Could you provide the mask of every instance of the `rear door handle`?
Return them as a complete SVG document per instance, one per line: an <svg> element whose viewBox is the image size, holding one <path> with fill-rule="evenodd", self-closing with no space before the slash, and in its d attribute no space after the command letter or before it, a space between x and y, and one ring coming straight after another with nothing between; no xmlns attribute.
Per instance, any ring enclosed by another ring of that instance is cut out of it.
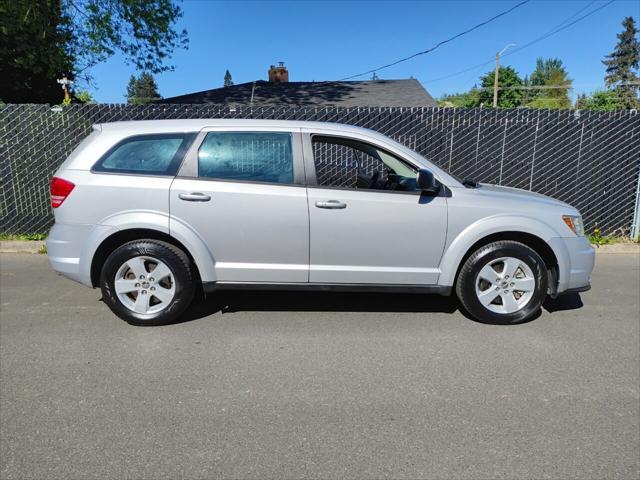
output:
<svg viewBox="0 0 640 480"><path fill-rule="evenodd" d="M211 200L211 196L209 195L198 192L194 192L190 193L180 193L178 197L182 200L196 202L206 202Z"/></svg>
<svg viewBox="0 0 640 480"><path fill-rule="evenodd" d="M315 204L317 208L330 209L343 209L347 207L347 204L338 200L329 200L327 201L317 201Z"/></svg>

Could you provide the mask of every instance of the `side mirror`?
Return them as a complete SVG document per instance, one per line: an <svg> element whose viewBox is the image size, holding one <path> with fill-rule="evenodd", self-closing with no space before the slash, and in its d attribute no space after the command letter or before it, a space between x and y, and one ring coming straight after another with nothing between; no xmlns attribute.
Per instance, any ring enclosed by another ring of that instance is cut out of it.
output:
<svg viewBox="0 0 640 480"><path fill-rule="evenodd" d="M440 186L439 182L435 179L432 172L426 169L421 168L418 172L416 181L418 189L426 193L437 195L440 191Z"/></svg>

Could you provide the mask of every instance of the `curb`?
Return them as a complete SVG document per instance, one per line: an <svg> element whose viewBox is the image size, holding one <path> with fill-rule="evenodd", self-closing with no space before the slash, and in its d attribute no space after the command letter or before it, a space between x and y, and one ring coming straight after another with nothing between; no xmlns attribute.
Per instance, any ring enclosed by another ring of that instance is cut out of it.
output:
<svg viewBox="0 0 640 480"><path fill-rule="evenodd" d="M38 254L40 249L45 245L45 241L0 241L0 253L19 253Z"/></svg>
<svg viewBox="0 0 640 480"><path fill-rule="evenodd" d="M640 243L630 243L619 243L606 245L602 245L598 247L595 247L597 254L640 254Z"/></svg>

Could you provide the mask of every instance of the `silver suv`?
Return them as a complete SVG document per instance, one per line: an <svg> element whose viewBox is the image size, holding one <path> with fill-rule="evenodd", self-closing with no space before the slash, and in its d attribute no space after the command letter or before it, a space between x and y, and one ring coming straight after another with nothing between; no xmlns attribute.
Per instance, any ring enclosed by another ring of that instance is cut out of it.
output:
<svg viewBox="0 0 640 480"><path fill-rule="evenodd" d="M57 272L89 287L101 287L104 302L120 317L134 325L157 325L177 321L200 289L206 296L222 289L272 289L372 291L451 294L454 290L465 310L479 321L511 325L534 318L546 296L589 289L595 254L584 235L580 212L565 203L527 191L458 180L410 149L374 131L340 124L265 120L164 120L98 124L63 164L51 181L51 199L56 221L47 239L50 263Z"/></svg>

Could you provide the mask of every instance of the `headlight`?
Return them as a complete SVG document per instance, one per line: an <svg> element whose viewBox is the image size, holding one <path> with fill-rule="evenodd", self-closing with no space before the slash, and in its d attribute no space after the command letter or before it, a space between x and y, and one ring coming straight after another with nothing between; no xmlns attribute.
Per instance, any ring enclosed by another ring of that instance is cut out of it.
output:
<svg viewBox="0 0 640 480"><path fill-rule="evenodd" d="M562 215L562 218L564 222L573 232L576 236L584 236L584 228L581 216Z"/></svg>

